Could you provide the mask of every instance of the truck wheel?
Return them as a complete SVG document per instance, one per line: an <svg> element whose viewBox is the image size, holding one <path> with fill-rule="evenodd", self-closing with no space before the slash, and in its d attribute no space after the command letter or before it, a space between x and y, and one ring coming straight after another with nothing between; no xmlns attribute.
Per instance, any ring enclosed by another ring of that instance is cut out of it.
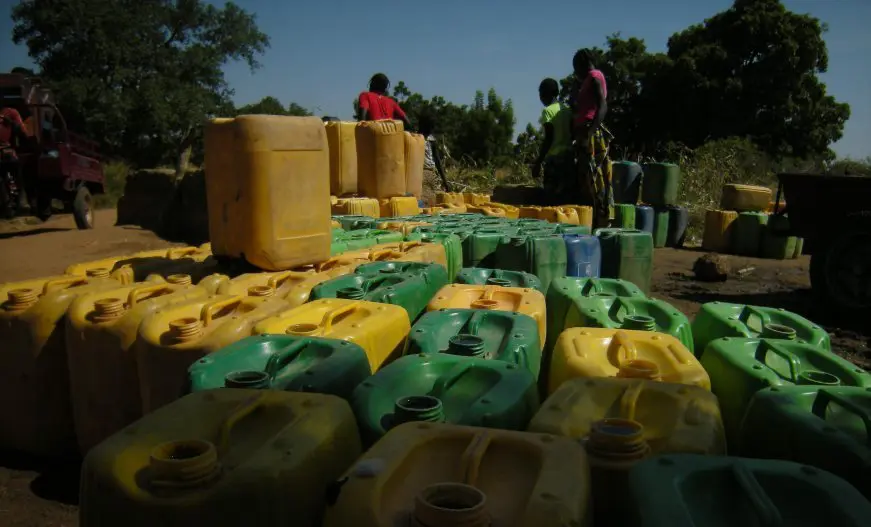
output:
<svg viewBox="0 0 871 527"><path fill-rule="evenodd" d="M843 316L850 318L866 316L871 313L871 223L864 213L848 219L841 234L834 237L817 248L811 258L810 273L812 286L815 296Z"/></svg>
<svg viewBox="0 0 871 527"><path fill-rule="evenodd" d="M73 203L73 215L78 229L92 229L94 226L94 218L92 206L92 196L87 187L83 185L77 191Z"/></svg>

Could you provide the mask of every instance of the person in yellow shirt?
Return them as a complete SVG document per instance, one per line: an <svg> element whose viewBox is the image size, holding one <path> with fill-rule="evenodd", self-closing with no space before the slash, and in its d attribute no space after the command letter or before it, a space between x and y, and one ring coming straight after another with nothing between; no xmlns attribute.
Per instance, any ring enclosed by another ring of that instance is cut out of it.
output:
<svg viewBox="0 0 871 527"><path fill-rule="evenodd" d="M544 131L544 138L539 155L533 167L533 176L538 180L543 168L544 178L543 184L550 204L555 205L566 203L575 203L579 191L574 164L574 156L571 146L571 109L559 100L559 84L554 78L546 78L539 85L539 97L545 107L539 119Z"/></svg>

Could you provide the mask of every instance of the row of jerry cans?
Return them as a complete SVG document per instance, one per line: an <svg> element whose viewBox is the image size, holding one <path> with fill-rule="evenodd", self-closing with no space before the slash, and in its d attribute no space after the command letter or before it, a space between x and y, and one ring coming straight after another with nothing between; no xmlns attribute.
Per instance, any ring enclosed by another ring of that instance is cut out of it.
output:
<svg viewBox="0 0 871 527"><path fill-rule="evenodd" d="M789 229L789 219L782 215L771 215L765 212L752 211L740 212L729 210L707 210L705 220L705 226L702 247L708 251L774 259L789 259L798 258L802 253L804 244L802 238L780 234Z"/></svg>
<svg viewBox="0 0 871 527"><path fill-rule="evenodd" d="M388 198L378 199L361 197L347 198L338 198L330 202L333 215L358 215L376 218L385 217L407 216L420 214L420 208L418 198L414 196L399 196Z"/></svg>
<svg viewBox="0 0 871 527"><path fill-rule="evenodd" d="M205 521L218 525L357 525L386 526L404 522L419 525L591 525L709 525L728 517L728 525L755 521L761 516L777 524L788 518L799 518L808 524L865 525L871 506L856 488L828 472L791 462L725 457L714 396L699 388L633 379L589 379L566 384L543 405L526 432L445 424L435 417L397 424L364 453L350 404L331 395L270 390L218 389L193 393L145 417L90 451L82 468L79 524L86 526L126 524L180 526Z"/></svg>
<svg viewBox="0 0 871 527"><path fill-rule="evenodd" d="M635 229L652 234L654 248L671 247L681 247L684 243L688 226L689 217L688 211L685 207L673 205L664 207L654 207L647 205L621 204L614 204L614 216L611 222L612 227L626 229Z"/></svg>
<svg viewBox="0 0 871 527"><path fill-rule="evenodd" d="M656 207L665 207L677 205L682 176L679 166L671 163L647 163L642 166L637 163L629 161L616 161L611 163L613 197L616 204L636 205L639 201L650 204Z"/></svg>

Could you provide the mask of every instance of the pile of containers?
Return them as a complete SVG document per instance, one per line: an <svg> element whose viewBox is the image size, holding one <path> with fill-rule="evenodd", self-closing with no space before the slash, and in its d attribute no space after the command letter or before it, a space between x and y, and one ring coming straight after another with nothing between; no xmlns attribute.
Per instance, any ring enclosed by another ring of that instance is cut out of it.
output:
<svg viewBox="0 0 871 527"><path fill-rule="evenodd" d="M329 216L324 184L310 203L281 203L270 198L281 179L310 177L307 166L322 166L315 139L326 134L319 121L292 120L303 131L296 143L276 134L286 123L260 129L241 118L240 130L255 139L226 161L237 164L239 182L210 186L213 246L139 254L73 266L64 276L0 285L0 391L9 403L0 408L0 447L44 455L86 453L81 476L80 525L353 525L699 525L713 522L789 524L795 517L810 524L865 525L871 514L871 451L868 440L871 376L832 353L827 333L811 322L784 310L718 303L706 304L692 323L670 304L648 297L653 241L650 233L632 229L601 229L591 236L586 226L524 215L460 213L398 217ZM270 264L266 271L240 268L239 258Z"/></svg>
<svg viewBox="0 0 871 527"><path fill-rule="evenodd" d="M803 240L794 236L785 236L781 233L789 229L788 216L780 214L771 214L774 208L771 189L764 187L736 184L726 184L722 190L720 209L706 211L703 248L709 251L747 256L777 259L786 259L797 258L802 254Z"/></svg>
<svg viewBox="0 0 871 527"><path fill-rule="evenodd" d="M654 247L680 247L684 244L688 223L688 213L686 208L678 205L678 197L681 179L680 169L677 165L668 163L649 163L642 165L628 161L617 161L612 163L614 207L612 226L627 229L636 229L650 233L653 237Z"/></svg>

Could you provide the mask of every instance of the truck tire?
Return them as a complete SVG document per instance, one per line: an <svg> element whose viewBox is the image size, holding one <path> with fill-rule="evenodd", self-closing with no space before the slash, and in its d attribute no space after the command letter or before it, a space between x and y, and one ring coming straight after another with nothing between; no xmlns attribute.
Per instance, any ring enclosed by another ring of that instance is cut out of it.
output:
<svg viewBox="0 0 871 527"><path fill-rule="evenodd" d="M73 204L73 215L78 229L82 230L87 229L92 229L94 226L94 218L92 204L92 195L86 186L82 185L77 189Z"/></svg>
<svg viewBox="0 0 871 527"><path fill-rule="evenodd" d="M817 299L822 302L826 309L832 309L841 317L858 320L871 314L871 213L864 212L848 216L844 229L829 240L821 240L811 257L810 275L813 292Z"/></svg>

